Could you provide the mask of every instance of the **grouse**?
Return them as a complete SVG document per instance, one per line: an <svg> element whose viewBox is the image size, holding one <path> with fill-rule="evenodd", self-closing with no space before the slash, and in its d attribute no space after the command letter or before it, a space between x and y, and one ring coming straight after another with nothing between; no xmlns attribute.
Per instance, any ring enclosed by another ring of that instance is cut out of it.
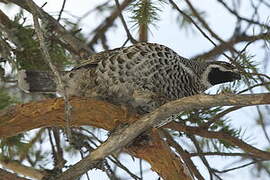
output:
<svg viewBox="0 0 270 180"><path fill-rule="evenodd" d="M93 55L78 66L67 72L62 72L62 78L66 87L67 94L70 96L79 96L100 98L113 103L130 105L140 113L146 113L152 111L166 102L201 93L212 86L241 79L240 73L238 72L236 67L229 63L220 61L190 60L180 56L170 48L160 44L143 42L127 47L119 48L98 53ZM44 72L28 70L19 71L19 87L27 92L57 92L61 94L63 90L59 88L53 75L51 72Z"/></svg>

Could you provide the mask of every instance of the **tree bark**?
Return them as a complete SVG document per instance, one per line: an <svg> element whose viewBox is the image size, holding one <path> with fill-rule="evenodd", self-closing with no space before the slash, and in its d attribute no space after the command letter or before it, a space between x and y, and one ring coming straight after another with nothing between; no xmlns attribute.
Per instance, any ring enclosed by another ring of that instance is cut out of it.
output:
<svg viewBox="0 0 270 180"><path fill-rule="evenodd" d="M171 115L184 111L217 106L225 106L236 105L247 106L263 104L270 104L270 93L264 94L253 94L239 95L225 94L209 96L210 95L198 95L184 98L170 102L162 106L153 112L148 114L140 119L139 115L129 114L127 110L111 104L93 99L71 97L70 102L73 108L71 125L76 126L89 125L105 129L110 131L116 127L121 123L129 123L130 125L120 130L119 133L113 133L108 140L86 157L66 171L58 178L61 179L71 179L83 174L91 168L98 162L117 150L127 147L136 137ZM36 128L52 126L65 126L64 113L64 100L59 98L37 102L33 102L14 106L0 112L0 137L5 137L15 135L21 132ZM153 144L158 144L155 146L144 146L145 149L130 147L135 156L147 160L155 171L162 177L167 177L167 179L175 179L170 177L172 173L178 174L182 179L188 179L182 176L184 174L188 177L187 173L183 171L185 169L183 164L179 163L171 163L176 161L181 162L178 158L172 160L168 165L172 165L165 172L163 167L159 167L160 162L157 160L162 156L166 156L156 149L162 149L169 154L169 148L163 145L162 140L154 138ZM270 153L264 152L261 157L270 159ZM255 153L259 156L260 151L253 151L250 153ZM156 162L150 157L155 157ZM247 151L251 150L248 147ZM181 173L178 172L182 169Z"/></svg>

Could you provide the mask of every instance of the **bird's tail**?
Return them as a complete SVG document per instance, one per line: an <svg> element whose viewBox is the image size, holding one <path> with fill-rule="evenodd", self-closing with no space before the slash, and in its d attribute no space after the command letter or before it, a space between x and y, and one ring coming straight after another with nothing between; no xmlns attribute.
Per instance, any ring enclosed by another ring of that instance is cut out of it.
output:
<svg viewBox="0 0 270 180"><path fill-rule="evenodd" d="M31 92L56 92L57 87L53 76L52 73L44 71L25 70L22 70L18 72L18 84L19 88L28 93Z"/></svg>

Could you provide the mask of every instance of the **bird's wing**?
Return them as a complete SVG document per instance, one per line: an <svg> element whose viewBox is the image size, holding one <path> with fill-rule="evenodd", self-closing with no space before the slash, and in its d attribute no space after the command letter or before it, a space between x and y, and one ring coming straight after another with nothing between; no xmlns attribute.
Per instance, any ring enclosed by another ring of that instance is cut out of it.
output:
<svg viewBox="0 0 270 180"><path fill-rule="evenodd" d="M96 67L99 62L105 59L106 59L112 55L118 53L118 52L120 48L116 48L118 49L109 50L94 54L87 59L82 61L79 65L73 68L72 70L76 70L82 68L87 68Z"/></svg>

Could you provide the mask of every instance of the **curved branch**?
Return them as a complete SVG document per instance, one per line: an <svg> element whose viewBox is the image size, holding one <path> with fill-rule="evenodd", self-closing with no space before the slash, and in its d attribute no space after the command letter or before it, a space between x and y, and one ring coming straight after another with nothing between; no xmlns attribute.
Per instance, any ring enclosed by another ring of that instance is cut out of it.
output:
<svg viewBox="0 0 270 180"><path fill-rule="evenodd" d="M154 111L145 116L138 121L136 121L128 127L121 130L121 132L113 134L109 139L98 148L92 152L92 153L63 173L58 179L62 180L70 178L74 178L82 174L92 168L96 163L110 154L124 147L129 144L132 140L145 131L150 128L158 124L164 119L168 118L172 114L174 114L182 111L213 107L214 106L220 106L239 105L246 106L262 104L270 104L270 92L265 94L231 95L224 95L226 94L209 96L210 95L198 95L190 97L183 98L166 104ZM264 152L262 158L270 159L270 152Z"/></svg>
<svg viewBox="0 0 270 180"><path fill-rule="evenodd" d="M235 95L230 94L212 95L198 95L184 98L170 102L162 106L153 112L145 116L138 121L139 117L133 114L128 114L127 110L119 108L118 106L92 99L80 98L71 98L70 102L73 107L72 111L72 120L71 125L74 126L90 125L104 129L111 130L121 123L133 123L126 127L119 130L119 132L112 134L107 141L89 155L62 174L58 179L71 179L80 175L95 167L96 164L112 153L125 147L129 144L139 135L173 114L183 111L220 106L229 106L234 105L247 106L263 104L270 104L270 93L266 93L264 94L257 94ZM15 106L0 112L0 136L11 136L21 132L36 128L50 126L65 126L64 113L64 101L59 98L37 102L33 102ZM244 149L245 151L249 152L258 157L265 159L270 159L270 153L259 150L249 145L249 147ZM236 139L230 139L230 143L234 143ZM157 158L160 157L160 154L155 154ZM147 151L151 155L151 150ZM164 177L164 173L160 176ZM138 157L140 157L138 152Z"/></svg>
<svg viewBox="0 0 270 180"><path fill-rule="evenodd" d="M238 43L245 42L254 42L254 41L267 39L270 35L270 34L268 31L267 33L263 33L256 35L251 35L251 36L243 34L237 36L232 39L229 40L225 42L218 45L207 52L200 54L192 58L199 59L207 59L221 54L225 51L230 49L230 48Z"/></svg>
<svg viewBox="0 0 270 180"><path fill-rule="evenodd" d="M172 123L167 125L166 127L186 133L199 135L203 137L212 138L223 140L230 143L231 144L239 147L246 152L247 152L256 157L264 159L270 159L270 153L265 151L260 150L250 145L239 139L221 131L219 132L213 131L209 131L201 128L188 126L183 125L179 123L172 122Z"/></svg>
<svg viewBox="0 0 270 180"><path fill-rule="evenodd" d="M26 104L20 104L9 108L0 112L0 137L6 137L13 136L19 133L33 129L37 128L53 126L60 126L64 127L66 124L64 117L64 102L62 98L58 98L54 99L49 99L42 101L35 102L31 102ZM93 99L79 98L71 98L70 102L73 108L71 120L72 118L71 126L77 126L90 125L98 128L102 128L107 130L111 130L115 127L121 122L129 122L129 119L125 120L127 112L114 105L105 102L99 101Z"/></svg>
<svg viewBox="0 0 270 180"><path fill-rule="evenodd" d="M57 99L50 99L43 101L24 104L15 106L0 112L0 137L5 137L14 135L21 132L36 128L51 126L65 126L66 124L64 117L64 100L59 98ZM122 109L117 106L104 102L92 99L78 98L73 97L69 100L72 105L72 118L71 125L74 126L90 125L108 130L111 130L121 123L130 123L138 119L138 116L134 115L128 115L126 110ZM181 169L182 165L174 156L168 149L164 142L161 142L161 138L156 138L151 145L146 145L141 149L137 149L133 146L128 149L136 157L148 160L154 170L159 173L162 177L174 177L170 179L181 179L183 173L178 173ZM158 165L159 163L153 161L154 157L157 157L166 152L167 160L177 161L178 163L165 164ZM167 171L164 170L169 167L173 170ZM94 163L93 168L96 167Z"/></svg>
<svg viewBox="0 0 270 180"><path fill-rule="evenodd" d="M15 172L23 175L26 176L41 180L46 174L44 171L40 171L30 167L25 166L16 161L5 160L7 161L0 160L0 164L4 167L11 170ZM2 179L1 177L0 179Z"/></svg>

